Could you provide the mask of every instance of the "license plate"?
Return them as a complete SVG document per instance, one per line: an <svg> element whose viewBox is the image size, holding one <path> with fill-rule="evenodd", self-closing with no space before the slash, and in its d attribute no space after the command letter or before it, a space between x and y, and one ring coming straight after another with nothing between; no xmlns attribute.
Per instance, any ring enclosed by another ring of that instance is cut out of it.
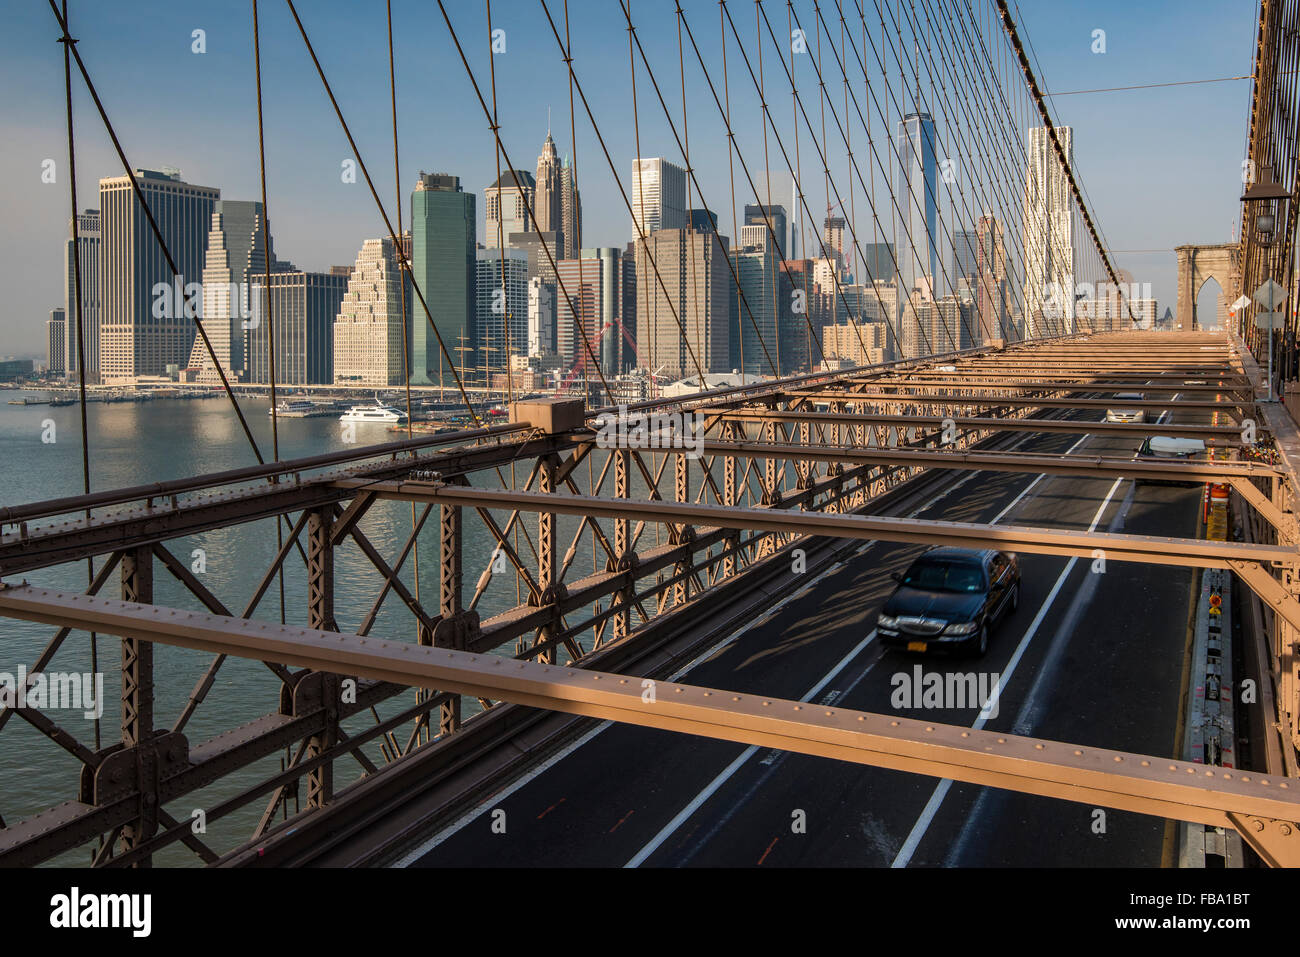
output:
<svg viewBox="0 0 1300 957"><path fill-rule="evenodd" d="M913 641L907 643L907 650L915 652L924 652L927 648L927 642Z"/></svg>

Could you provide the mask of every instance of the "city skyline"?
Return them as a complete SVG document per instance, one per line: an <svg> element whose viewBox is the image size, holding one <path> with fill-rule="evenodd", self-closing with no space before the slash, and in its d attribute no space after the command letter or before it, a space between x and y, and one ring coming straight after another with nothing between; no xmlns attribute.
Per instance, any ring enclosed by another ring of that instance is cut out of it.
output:
<svg viewBox="0 0 1300 957"><path fill-rule="evenodd" d="M11 305L8 311L0 316L0 351L40 355L44 353L45 335L42 326L50 308L62 301L67 306L66 292L63 296L46 297L42 296L30 312L24 313L21 306ZM561 121L562 111L557 110L554 142L562 171L567 171L570 177L577 168L571 163L574 156L583 157L585 172L584 176L589 188L608 196L610 189L608 170L602 170L603 160L596 148L591 147L591 131L580 128L588 124L580 123L576 133L570 130L566 136L563 127L567 125ZM381 232L372 226L368 230L359 231L343 240L344 229L324 230L312 230L308 242L293 245L296 260L303 263L306 269L323 270L328 269L330 265L349 260L355 251L355 244L361 236L368 234L373 235ZM582 240L583 246L590 246L593 242L622 243L631 239L626 228L620 230L611 224L610 216L627 220L627 211L621 199L613 197L616 201L597 204L593 227L600 230L599 234ZM284 203L273 196L271 200L272 217L277 223L276 234L284 237L290 230L301 231L300 220L308 208L302 204ZM1129 269L1144 280L1150 275L1156 300L1169 303L1173 299L1172 281L1168 269L1162 270L1164 278L1157 272ZM503 130L503 136L507 136L511 159L518 166L525 168L535 149L515 144L522 139L516 131L519 127L518 123L509 130ZM692 162L693 174L700 179L710 205L715 206L715 201L708 198L716 194L709 184L718 182L718 174L721 169L716 162L707 166L700 162ZM858 244L864 249L892 237L880 235L868 218L859 211L857 222ZM736 194L736 206L741 208L757 199L766 198L765 179L761 170L753 170L752 175L759 197L748 195L748 183L744 182ZM324 257L311 251L327 235L334 237L329 241L336 246L350 247L346 251ZM158 157L155 166L165 166L168 159L177 160L186 158L175 154L190 152L169 147L153 155ZM814 215L817 215L817 205L814 199L815 188L812 183L813 177L806 174L805 179L806 199ZM528 116L529 124L538 130L538 139L550 123L549 118L543 123L535 110ZM790 213L791 226L803 220L807 237L807 208L799 208ZM39 281L32 281L20 285L16 298L35 295L28 290L38 285ZM223 195L239 196L256 196L256 190L240 192L233 187L227 188L223 182ZM1097 217L1104 229L1109 227L1113 232L1114 218L1099 213ZM91 161L82 156L79 165L81 178L88 178L87 169L91 167ZM246 165L241 169L238 163L231 167L237 178L247 179L249 171ZM480 208L475 211L479 219L479 235L487 238L485 234L484 210ZM1087 98L1062 101L1073 110L1086 103ZM477 181L481 183L490 182L490 179L480 179L462 171L460 175L469 183ZM660 132L659 145L666 145L673 142L671 133ZM421 163L427 167L451 168L451 164L436 162L436 156L434 162ZM371 161L377 180L384 174L372 156ZM195 181L202 182L204 178L192 173L183 165L186 175ZM483 167L482 157L476 152L474 162L468 165L475 167ZM224 54L227 61L238 56L236 51L228 49ZM404 137L402 153L406 153L414 148L407 145L411 140ZM105 160L110 171L115 160L99 151ZM624 182L622 186L630 198L633 184ZM772 192L774 197L781 195L781 188L774 182ZM724 209L718 218L724 225L729 217ZM145 156L133 150L133 154L144 165ZM268 165L268 174L273 180L278 173ZM900 262L906 258L904 249L897 249ZM812 254L817 250L814 242L804 254ZM1128 253L1116 256L1117 268ZM70 325L74 320L73 310L68 310L68 321ZM969 221L957 224L968 230L972 225ZM778 177L785 174L783 170L775 170L771 175ZM882 214L888 215L887 205L881 201ZM650 135L648 131L643 134L643 148ZM68 216L65 208L61 217L66 224ZM672 162L672 153L665 153L663 157ZM454 151L463 153L463 148L458 146ZM749 154L754 156L753 147L749 146ZM23 256L31 255L25 247ZM90 207L90 202L83 202L83 206ZM67 192L64 190L50 190L50 192ZM651 150L643 149L643 153L650 154ZM1074 63L1072 59L1067 58L1065 62ZM363 148L363 155L371 152ZM621 206L623 215L617 216ZM11 262L20 257L9 257ZM469 133L472 139L472 121ZM29 273L35 275L35 271L28 269ZM1107 55L1113 57L1116 50ZM399 94L402 88L399 80ZM941 223L948 225L941 217ZM852 258L846 253L846 260ZM563 102L558 97L555 102ZM309 215L319 215L318 211ZM1112 248L1120 244L1112 243ZM283 178L283 169L279 175ZM87 192L83 185L82 192ZM57 208L58 202L52 205ZM1095 146L1087 149L1095 150ZM871 179L876 180L873 173ZM1073 117L1072 111L1068 116ZM941 225L940 232L944 231Z"/></svg>

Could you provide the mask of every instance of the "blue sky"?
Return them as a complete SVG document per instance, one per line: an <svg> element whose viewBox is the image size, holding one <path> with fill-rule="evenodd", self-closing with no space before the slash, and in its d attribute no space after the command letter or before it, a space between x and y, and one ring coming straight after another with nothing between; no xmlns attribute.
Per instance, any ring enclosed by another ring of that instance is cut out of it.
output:
<svg viewBox="0 0 1300 957"><path fill-rule="evenodd" d="M220 187L228 199L256 199L259 194L250 2L238 0L131 0L125 3L71 0L73 34L133 166L178 166L190 182ZM1054 117L1075 128L1075 160L1096 218L1113 250L1164 250L1156 253L1115 252L1116 264L1152 286L1163 310L1175 297L1173 247L1184 242L1228 242L1234 228L1249 97L1249 81L1054 98ZM62 303L62 245L69 212L62 59L55 18L42 0L9 5L0 39L0 139L0 281L7 292L0 313L0 354L43 352L47 310ZM1037 56L1045 89L1060 91L1244 75L1252 70L1255 0L1188 0L1184 2L1023 0L1016 15ZM278 255L310 269L352 262L362 241L385 231L364 182L342 183L340 166L351 154L288 10L279 0L260 3L270 218ZM419 170L455 172L476 193L496 176L492 136L434 1L393 0L403 205ZM395 207L384 4L378 0L299 0L297 7L391 216ZM492 25L505 31L506 52L493 58L503 139L516 166L532 170L547 130L547 107L561 154L572 153L567 75L539 0L496 0ZM639 130L633 130L626 26L618 2L569 0L575 67L625 188L639 131L642 155L681 158L650 84L638 63ZM708 203L731 234L726 138L717 109L688 45L686 95L692 158ZM625 245L634 232L604 155L579 102L576 146L585 213L584 246ZM679 129L682 99L672 3L632 0L633 19ZM80 205L97 206L97 180L122 170L74 67ZM727 46L733 124L750 168L761 172L763 143L757 99L730 37ZM488 94L489 40L483 3L446 3L475 72ZM688 0L682 4L716 84L722 81L718 9L715 0ZM789 88L768 42L764 61L768 95L787 146L792 149ZM815 213L826 200L808 137L800 128L805 188ZM731 12L753 56L755 24L752 3L736 1ZM795 75L815 124L817 95L812 71L801 63ZM859 241L869 241L872 224L860 189L857 194ZM846 200L849 179L842 146L830 160ZM779 36L787 15L784 4L768 0L768 13ZM41 183L41 165L47 157L57 160L57 183ZM807 28L813 23L812 0L797 0L795 10ZM854 128L860 166L869 175L861 127ZM206 53L192 53L192 31L205 30ZM736 203L752 201L737 165ZM1106 53L1091 52L1097 29L1105 30ZM563 1L548 0L562 32ZM823 0L824 16L836 21L834 0ZM876 196L882 220L888 221L887 199ZM771 140L772 167L784 166Z"/></svg>

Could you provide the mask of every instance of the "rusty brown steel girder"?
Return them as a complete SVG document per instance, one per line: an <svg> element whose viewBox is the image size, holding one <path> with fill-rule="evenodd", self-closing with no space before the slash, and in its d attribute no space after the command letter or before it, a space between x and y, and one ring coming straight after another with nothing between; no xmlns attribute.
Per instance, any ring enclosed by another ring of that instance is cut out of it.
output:
<svg viewBox="0 0 1300 957"><path fill-rule="evenodd" d="M257 659L268 657L314 670L474 695L536 707L905 771L1210 825L1244 829L1243 837L1263 849L1266 861L1286 866L1300 865L1300 790L1290 781L1232 769L766 697L585 670L290 626L282 626L22 586L0 588L0 609L8 616L65 627L90 628L135 639Z"/></svg>
<svg viewBox="0 0 1300 957"><path fill-rule="evenodd" d="M959 428L990 431L1053 432L1133 435L1137 439L1156 433L1154 424L1141 423L1135 424L1066 419L1008 419L981 417L911 415L901 414L827 413L808 411L781 411L743 408L724 412L723 419L741 422L804 421L836 424L904 425L940 429L949 421ZM1212 439L1215 446L1240 446L1241 428L1191 425L1166 425L1160 425L1158 434Z"/></svg>
<svg viewBox="0 0 1300 957"><path fill-rule="evenodd" d="M985 373L972 374L968 377L959 379L943 376L920 378L870 378L850 383L863 388L890 389L906 389L905 394L948 394L944 390L981 388L996 384L998 388L1020 392L1103 393L1134 390L1134 381L1070 379L1005 379ZM1253 400L1253 388L1247 383L1231 385L1186 385L1182 376L1178 382L1153 383L1154 391L1178 391L1193 394L1230 394L1239 399ZM830 397L836 390L826 389L792 389L785 392L787 396ZM1214 377L1201 376L1207 382ZM1135 375L1134 379L1151 377ZM860 394L855 392L847 392L848 396Z"/></svg>
<svg viewBox="0 0 1300 957"><path fill-rule="evenodd" d="M1253 545L1197 539L1082 532L1011 525L986 526L982 524L764 508L738 508L667 501L627 501L604 498L453 486L437 482L397 481L370 484L369 489L381 498L473 507L521 509L608 518L629 517L667 524L739 528L760 531L936 545L983 543L1016 551L1067 556L1089 556L1096 547L1106 549L1108 559L1190 567L1229 568L1229 560L1286 564L1300 563L1300 549L1276 545Z"/></svg>
<svg viewBox="0 0 1300 957"><path fill-rule="evenodd" d="M1214 482L1234 479L1278 481L1286 474L1271 466L1250 462L1224 462L1212 460L1141 460L1130 457L1067 455L905 448L856 447L813 443L804 445L770 444L753 441L725 441L705 438L702 442L703 453L750 458L772 457L799 460L884 465L914 465L932 468L967 469L1034 474L1038 473L1104 477L1145 477L1193 482Z"/></svg>
<svg viewBox="0 0 1300 957"><path fill-rule="evenodd" d="M1017 407L1107 409L1122 405L1124 409L1160 410L1175 409L1206 411L1245 411L1254 407L1254 401L1171 400L1117 400L1113 398L1092 398L1037 396L1020 396L983 393L957 394L871 393L831 392L812 394L815 399L856 403L887 403L911 402L938 405L982 405L994 407Z"/></svg>

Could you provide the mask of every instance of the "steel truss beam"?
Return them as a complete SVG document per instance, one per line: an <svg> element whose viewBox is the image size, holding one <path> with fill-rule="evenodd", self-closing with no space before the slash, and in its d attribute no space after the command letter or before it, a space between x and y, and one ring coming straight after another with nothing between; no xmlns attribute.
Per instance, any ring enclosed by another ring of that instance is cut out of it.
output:
<svg viewBox="0 0 1300 957"><path fill-rule="evenodd" d="M0 610L11 617L255 659L271 658L318 671L456 692L529 706L836 759L1215 826L1242 828L1246 839L1262 847L1269 863L1300 866L1300 791L1292 782L1225 768L785 700L524 661L298 627L282 626L22 586L0 588Z"/></svg>
<svg viewBox="0 0 1300 957"><path fill-rule="evenodd" d="M823 393L804 393L799 397L851 403L904 403L938 405L979 405L991 407L1018 407L1104 409L1117 407L1115 398L1108 399L1041 396L1019 396L991 393L945 394L827 392ZM1233 411L1243 412L1254 408L1254 402L1183 400L1122 400L1122 407L1126 409L1161 410L1172 409Z"/></svg>
<svg viewBox="0 0 1300 957"><path fill-rule="evenodd" d="M889 425L906 423L911 426L941 428L949 421L961 428L988 431L1059 432L1083 434L1117 434L1144 437L1152 434L1155 426L1145 423L1115 423L1061 419L1056 420L890 414L837 413L804 411L778 411L746 408L729 411L723 414L724 419L741 422L758 422L779 421ZM1159 426L1159 433L1163 435L1216 439L1216 446L1240 446L1241 428L1166 424ZM900 404L908 402L907 398L894 397L893 401ZM914 405L923 400L910 400Z"/></svg>
<svg viewBox="0 0 1300 957"><path fill-rule="evenodd" d="M470 488L420 482L389 482L371 484L368 489L382 498L489 508L512 508L605 518L638 517L648 522L739 528L759 531L912 543L925 545L994 546L1015 552L1090 557L1100 548L1108 559L1187 567L1232 569L1234 561L1262 566L1272 563L1293 566L1300 560L1300 551L1293 547L1148 536L1107 534L1003 525L998 526L861 515L791 511L768 508L739 508L660 501L644 502ZM1300 629L1300 602L1289 596L1275 603L1276 612Z"/></svg>

